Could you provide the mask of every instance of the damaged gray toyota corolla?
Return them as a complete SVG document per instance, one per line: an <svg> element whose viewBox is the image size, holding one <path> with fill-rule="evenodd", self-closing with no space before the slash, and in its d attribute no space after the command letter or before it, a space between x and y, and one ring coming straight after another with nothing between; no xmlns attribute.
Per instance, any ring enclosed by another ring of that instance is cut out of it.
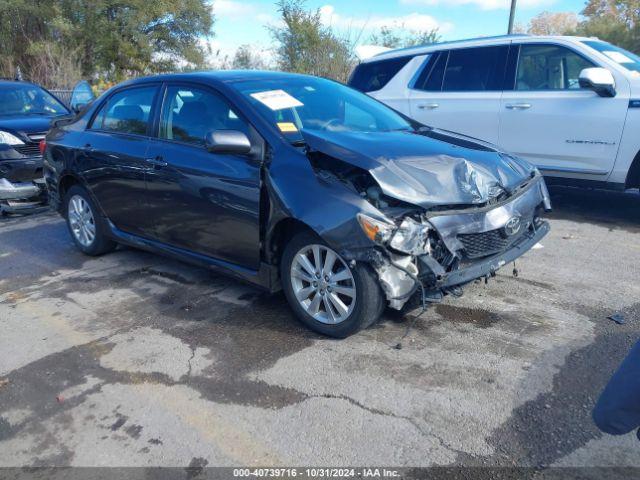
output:
<svg viewBox="0 0 640 480"><path fill-rule="evenodd" d="M306 325L321 333L342 338L376 322L386 305L397 310L407 309L416 299L425 303L439 300L448 293L460 294L461 286L477 278L493 276L498 269L525 253L550 230L540 216L551 207L545 182L535 167L480 141L419 125L366 95L331 81L308 76L271 72L213 72L150 77L129 82L110 91L71 123L57 126L48 136L44 170L51 198L68 220L70 232L79 248L89 254L105 253L119 242L175 256L239 276L273 292L282 288L293 310Z"/></svg>
<svg viewBox="0 0 640 480"><path fill-rule="evenodd" d="M383 294L382 307L370 291L364 299L373 305L368 318L349 318L347 309L340 329L336 328L330 300L324 308L324 296L330 294L331 285L313 281L327 254L308 255L311 265L299 267L307 278L288 281L283 268L283 287L299 317L316 330L333 335L344 335L374 322L385 304L398 311L414 304L438 301L448 293L460 294L462 285L478 278L493 276L499 268L524 254L549 231L549 225L540 216L552 208L544 180L535 167L481 141L420 125L373 101L332 82L304 77L289 77L286 82L245 82L234 85L253 105L264 119L274 125L288 142L298 148L300 156L281 163L275 157L267 175L275 192L282 200L283 215L301 220L351 269L362 263L371 271ZM296 104L275 109L256 98L256 91L282 91L284 100ZM319 311L310 312L319 297Z"/></svg>

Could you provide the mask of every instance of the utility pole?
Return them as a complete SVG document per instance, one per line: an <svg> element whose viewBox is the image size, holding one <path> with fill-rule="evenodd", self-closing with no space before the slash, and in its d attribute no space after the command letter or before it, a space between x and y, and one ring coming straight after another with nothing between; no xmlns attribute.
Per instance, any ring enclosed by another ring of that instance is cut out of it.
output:
<svg viewBox="0 0 640 480"><path fill-rule="evenodd" d="M508 34L512 34L513 32L513 28L514 20L516 5L516 0L511 0L511 4L509 20L508 29Z"/></svg>

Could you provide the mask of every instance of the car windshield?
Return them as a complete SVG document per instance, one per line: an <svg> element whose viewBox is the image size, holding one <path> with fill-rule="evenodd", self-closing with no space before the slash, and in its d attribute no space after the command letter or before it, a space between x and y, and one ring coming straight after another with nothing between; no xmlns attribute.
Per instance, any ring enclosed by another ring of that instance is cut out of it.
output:
<svg viewBox="0 0 640 480"><path fill-rule="evenodd" d="M300 131L309 130L380 132L402 130L412 130L411 124L397 113L366 95L333 81L319 78L301 76L254 81L239 82L234 85L258 110L267 121L275 125L286 138L293 143L303 141Z"/></svg>
<svg viewBox="0 0 640 480"><path fill-rule="evenodd" d="M605 55L612 60L631 72L635 72L636 75L640 74L640 57L626 50L603 41L584 41L583 43L592 48Z"/></svg>
<svg viewBox="0 0 640 480"><path fill-rule="evenodd" d="M57 100L51 95L42 89L36 86L27 84L23 85L10 84L0 86L0 116L23 115L40 115L53 116L67 114L68 110Z"/></svg>

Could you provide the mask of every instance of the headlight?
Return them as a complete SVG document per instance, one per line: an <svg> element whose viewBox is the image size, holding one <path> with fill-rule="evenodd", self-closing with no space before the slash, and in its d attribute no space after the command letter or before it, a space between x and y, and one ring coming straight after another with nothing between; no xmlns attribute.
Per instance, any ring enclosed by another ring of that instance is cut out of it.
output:
<svg viewBox="0 0 640 480"><path fill-rule="evenodd" d="M24 142L15 136L13 135L8 132L2 131L0 129L0 144L13 145L24 145Z"/></svg>
<svg viewBox="0 0 640 480"><path fill-rule="evenodd" d="M377 243L385 243L388 241L396 227L394 224L389 223L377 220L363 214L358 214L357 218L366 236L371 240Z"/></svg>
<svg viewBox="0 0 640 480"><path fill-rule="evenodd" d="M429 226L418 222L409 217L406 217L393 235L389 243L390 247L398 251L413 255L419 255L429 253L428 240Z"/></svg>
<svg viewBox="0 0 640 480"><path fill-rule="evenodd" d="M428 238L430 227L427 225L419 223L409 217L405 218L399 227L391 223L380 221L363 214L358 214L357 218L366 236L376 243L385 244L397 251L411 255L420 255L429 253Z"/></svg>

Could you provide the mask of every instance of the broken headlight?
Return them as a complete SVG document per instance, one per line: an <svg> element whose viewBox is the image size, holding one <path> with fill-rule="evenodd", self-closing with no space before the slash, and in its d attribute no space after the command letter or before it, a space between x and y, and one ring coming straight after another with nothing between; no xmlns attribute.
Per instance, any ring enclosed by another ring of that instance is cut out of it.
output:
<svg viewBox="0 0 640 480"><path fill-rule="evenodd" d="M377 243L385 244L391 237L396 227L394 224L378 220L363 214L358 214L357 217L358 221L366 236L371 240Z"/></svg>
<svg viewBox="0 0 640 480"><path fill-rule="evenodd" d="M407 216L395 231L389 242L389 246L395 250L412 255L421 255L429 253L428 235L430 230L429 226L418 222Z"/></svg>
<svg viewBox="0 0 640 480"><path fill-rule="evenodd" d="M399 226L386 222L374 219L366 215L358 214L358 220L366 236L376 243L384 244L397 251L411 255L421 255L429 253L428 233L430 229L429 225L420 223L409 217L406 217Z"/></svg>

